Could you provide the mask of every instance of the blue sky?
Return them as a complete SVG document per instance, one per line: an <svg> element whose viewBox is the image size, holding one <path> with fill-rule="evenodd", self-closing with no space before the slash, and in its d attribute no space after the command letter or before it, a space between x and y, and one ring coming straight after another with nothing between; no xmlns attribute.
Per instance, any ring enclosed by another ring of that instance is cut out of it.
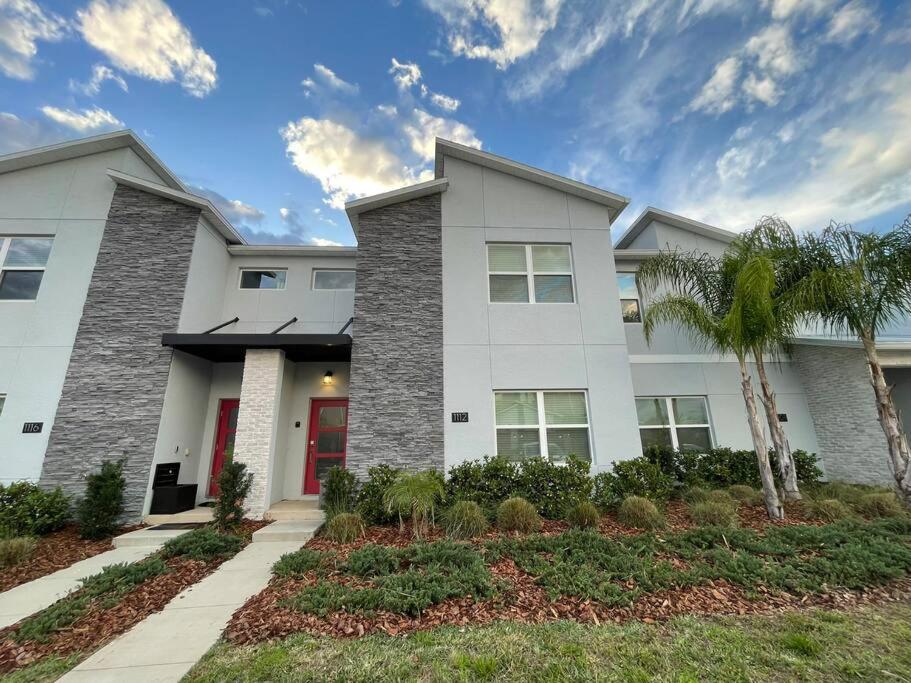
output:
<svg viewBox="0 0 911 683"><path fill-rule="evenodd" d="M342 206L345 201L423 179L431 172L433 135L450 138L629 196L633 202L614 227L618 235L647 204L736 230L774 212L803 230L821 227L833 219L882 230L911 212L911 5L870 0L638 0L627 2L564 0L452 0L332 2L270 0L187 2L155 0L0 0L0 154L129 126L187 183L210 197L253 242L354 243Z"/></svg>

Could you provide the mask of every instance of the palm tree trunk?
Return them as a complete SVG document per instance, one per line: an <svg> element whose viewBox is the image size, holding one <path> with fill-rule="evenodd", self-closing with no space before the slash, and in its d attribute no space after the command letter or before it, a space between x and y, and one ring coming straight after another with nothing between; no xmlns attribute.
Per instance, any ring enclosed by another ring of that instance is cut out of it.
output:
<svg viewBox="0 0 911 683"><path fill-rule="evenodd" d="M752 385L752 381L743 356L738 356L741 378L741 385L759 469L765 505L770 519L779 520L784 518L784 510L780 502L775 485L774 477L768 457L768 450L758 410Z"/></svg>
<svg viewBox="0 0 911 683"><path fill-rule="evenodd" d="M897 492L905 505L911 509L911 452L904 432L892 399L891 390L886 381L884 373L879 361L874 339L862 334L861 338L871 376L871 382L876 397L879 420L887 440L889 451L891 470L896 483Z"/></svg>
<svg viewBox="0 0 911 683"><path fill-rule="evenodd" d="M772 440L778 463L779 478L783 485L785 501L796 501L802 498L798 486L796 467L787 438L778 416L777 406L774 392L768 379L761 352L754 352L756 366L762 390L762 401L764 406Z"/></svg>

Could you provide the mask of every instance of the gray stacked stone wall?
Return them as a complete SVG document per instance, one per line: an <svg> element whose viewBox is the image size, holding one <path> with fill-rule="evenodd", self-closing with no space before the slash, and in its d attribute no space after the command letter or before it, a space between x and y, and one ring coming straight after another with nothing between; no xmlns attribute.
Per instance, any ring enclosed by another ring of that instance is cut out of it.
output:
<svg viewBox="0 0 911 683"><path fill-rule="evenodd" d="M862 349L809 345L796 345L793 354L802 379L814 424L823 465L828 479L858 483L891 485L892 480L889 467L887 443L878 419L869 373Z"/></svg>
<svg viewBox="0 0 911 683"><path fill-rule="evenodd" d="M161 334L177 328L200 210L131 188L118 185L115 191L82 314L42 470L41 485L60 486L70 495L81 496L84 492L86 475L97 470L103 460L125 458L125 520L134 521L140 517L147 487L170 365L171 349L161 347Z"/></svg>
<svg viewBox="0 0 911 683"><path fill-rule="evenodd" d="M358 250L351 367L347 465L359 478L364 478L369 467L382 463L412 469L443 468L443 345L441 195L435 194L367 212L359 216Z"/></svg>

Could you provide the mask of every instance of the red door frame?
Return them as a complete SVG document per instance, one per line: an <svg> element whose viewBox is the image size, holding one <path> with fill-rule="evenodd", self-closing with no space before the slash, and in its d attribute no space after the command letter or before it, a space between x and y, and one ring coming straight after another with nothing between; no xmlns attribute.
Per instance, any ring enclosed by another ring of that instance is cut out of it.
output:
<svg viewBox="0 0 911 683"><path fill-rule="evenodd" d="M324 457L338 458L341 454L343 468L345 466L347 446L348 398L336 398L332 399L315 399L311 400L307 448L307 454L302 491L305 494L319 494L319 482L315 477L317 460ZM341 432L345 434L344 449L339 453L319 453L317 449L318 443L318 437L321 432ZM319 422L320 407L338 407L345 406L345 424L340 427L320 427Z"/></svg>
<svg viewBox="0 0 911 683"><path fill-rule="evenodd" d="M229 434L236 433L236 421L233 429L230 428L230 418L232 410L236 408L239 410L239 399L220 399L214 448L207 495L211 497L217 496L219 491L217 481L225 460L225 450Z"/></svg>

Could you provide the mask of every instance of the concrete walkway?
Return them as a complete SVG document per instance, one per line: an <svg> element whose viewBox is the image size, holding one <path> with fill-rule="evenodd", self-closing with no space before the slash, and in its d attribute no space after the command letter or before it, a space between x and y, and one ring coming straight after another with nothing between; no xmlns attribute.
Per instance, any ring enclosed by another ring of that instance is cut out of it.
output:
<svg viewBox="0 0 911 683"><path fill-rule="evenodd" d="M171 683L179 681L218 640L233 614L247 599L263 590L271 578L271 565L283 554L297 550L303 542L276 542L251 543L212 574L175 597L162 611L152 615L84 661L59 680L66 683L89 682Z"/></svg>
<svg viewBox="0 0 911 683"><path fill-rule="evenodd" d="M159 548L160 544L137 547L123 547L104 552L76 563L66 568L15 587L0 594L0 628L4 628L32 614L44 609L80 586L80 580L98 573L105 567L113 564L134 562L144 558Z"/></svg>

